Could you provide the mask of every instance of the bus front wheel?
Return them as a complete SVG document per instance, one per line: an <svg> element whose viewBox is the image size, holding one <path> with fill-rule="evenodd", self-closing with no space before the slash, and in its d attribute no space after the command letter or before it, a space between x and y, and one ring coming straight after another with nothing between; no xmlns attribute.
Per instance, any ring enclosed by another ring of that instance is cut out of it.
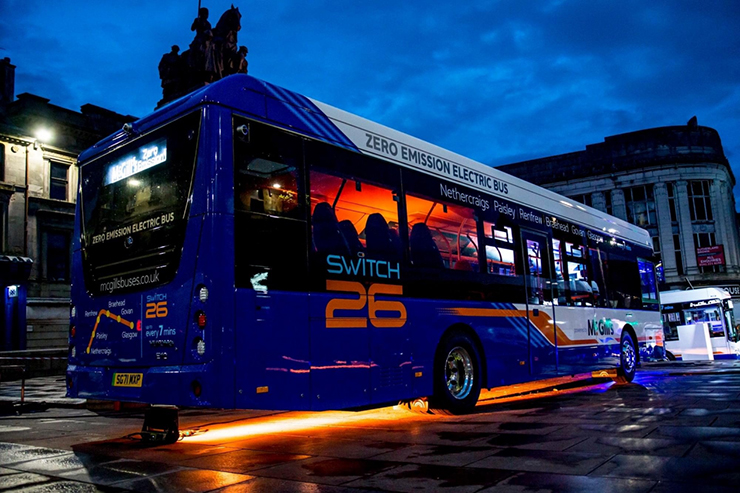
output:
<svg viewBox="0 0 740 493"><path fill-rule="evenodd" d="M617 371L617 375L616 382L620 384L626 384L632 382L635 375L637 364L637 355L636 348L631 335L625 331L622 335L620 351L620 366Z"/></svg>
<svg viewBox="0 0 740 493"><path fill-rule="evenodd" d="M461 333L453 333L441 342L434 361L434 393L429 402L429 409L432 413L455 414L462 414L470 411L475 407L481 391L481 367L480 356L475 344L469 337Z"/></svg>

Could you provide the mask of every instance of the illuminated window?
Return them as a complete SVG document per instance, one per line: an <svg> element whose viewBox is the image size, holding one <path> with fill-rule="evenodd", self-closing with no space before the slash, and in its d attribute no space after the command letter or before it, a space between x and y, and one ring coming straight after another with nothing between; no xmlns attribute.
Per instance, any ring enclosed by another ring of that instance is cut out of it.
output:
<svg viewBox="0 0 740 493"><path fill-rule="evenodd" d="M235 172L235 210L298 218L301 214L298 198L298 173L300 153L300 140L286 133L275 131L266 131L261 127L253 126L250 134L264 135L263 140L257 142L256 138L249 142L236 138L234 154ZM235 119L235 128L244 121L240 119Z"/></svg>
<svg viewBox="0 0 740 493"><path fill-rule="evenodd" d="M511 276L516 276L515 257L513 248L514 246L514 236L512 227L503 225L498 227L493 223L488 221L484 221L485 243L485 250L487 266L487 273L492 274Z"/></svg>
<svg viewBox="0 0 740 493"><path fill-rule="evenodd" d="M410 258L412 265L427 268L442 268L462 271L479 272L477 226L473 209L407 194L406 201L408 215Z"/></svg>
<svg viewBox="0 0 740 493"><path fill-rule="evenodd" d="M318 252L356 257L360 253L376 260L400 261L402 248L398 231L398 219L397 204L392 190L363 181L351 179L312 170L310 176L310 193L314 249Z"/></svg>

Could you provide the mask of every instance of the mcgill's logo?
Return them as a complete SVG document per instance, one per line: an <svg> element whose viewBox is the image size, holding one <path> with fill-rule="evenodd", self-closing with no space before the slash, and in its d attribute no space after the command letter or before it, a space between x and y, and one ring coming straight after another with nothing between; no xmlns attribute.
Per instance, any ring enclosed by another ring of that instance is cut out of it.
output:
<svg viewBox="0 0 740 493"><path fill-rule="evenodd" d="M614 335L614 329L611 320L603 319L596 321L588 320L588 335L595 336Z"/></svg>

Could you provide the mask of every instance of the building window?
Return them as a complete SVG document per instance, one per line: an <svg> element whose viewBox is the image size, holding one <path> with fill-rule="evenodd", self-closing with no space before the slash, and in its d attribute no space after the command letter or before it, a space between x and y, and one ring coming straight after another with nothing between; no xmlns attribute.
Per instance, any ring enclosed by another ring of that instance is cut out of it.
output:
<svg viewBox="0 0 740 493"><path fill-rule="evenodd" d="M5 159L6 161L5 152L5 146L4 144L0 144L0 181L5 181Z"/></svg>
<svg viewBox="0 0 740 493"><path fill-rule="evenodd" d="M46 279L50 281L68 281L70 277L71 243L71 236L70 232L55 230L49 230L44 233L45 247L45 255Z"/></svg>
<svg viewBox="0 0 740 493"><path fill-rule="evenodd" d="M589 194L585 194L577 195L570 197L570 198L583 204L590 207L592 206L592 202L591 195L589 192Z"/></svg>
<svg viewBox="0 0 740 493"><path fill-rule="evenodd" d="M58 200L62 200L66 201L68 198L67 194L68 184L68 172L69 166L61 163L50 161L50 198Z"/></svg>
<svg viewBox="0 0 740 493"><path fill-rule="evenodd" d="M645 186L632 187L624 190L628 221L639 226L656 225L655 203L653 195L653 189L652 185L643 185Z"/></svg>
<svg viewBox="0 0 740 493"><path fill-rule="evenodd" d="M689 204L691 221L709 221L713 220L710 196L710 180L689 181L688 191L689 189Z"/></svg>
<svg viewBox="0 0 740 493"><path fill-rule="evenodd" d="M684 274L684 266L682 257L680 235L678 234L673 234L673 242L674 246L675 258L677 273L679 276Z"/></svg>

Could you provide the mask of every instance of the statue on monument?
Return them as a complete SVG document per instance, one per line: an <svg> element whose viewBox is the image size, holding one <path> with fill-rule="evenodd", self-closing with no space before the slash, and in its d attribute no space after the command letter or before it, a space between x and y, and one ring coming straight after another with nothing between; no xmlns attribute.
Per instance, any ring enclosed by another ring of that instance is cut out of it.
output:
<svg viewBox="0 0 740 493"><path fill-rule="evenodd" d="M188 49L178 56L179 47L173 46L171 52L164 55L159 65L159 74L162 81L163 99L157 104L160 106L192 90L235 73L247 73L247 65L246 56L249 50L244 46L238 47L237 33L241 29L239 9L232 5L231 9L227 9L213 28L208 20L209 12L207 8L200 8L197 16L191 25L191 31L195 31L195 36Z"/></svg>
<svg viewBox="0 0 740 493"><path fill-rule="evenodd" d="M162 81L161 85L163 89L163 99L171 99L177 93L182 71L181 68L182 63L179 54L179 46L173 45L170 52L163 55L158 66L159 75Z"/></svg>

